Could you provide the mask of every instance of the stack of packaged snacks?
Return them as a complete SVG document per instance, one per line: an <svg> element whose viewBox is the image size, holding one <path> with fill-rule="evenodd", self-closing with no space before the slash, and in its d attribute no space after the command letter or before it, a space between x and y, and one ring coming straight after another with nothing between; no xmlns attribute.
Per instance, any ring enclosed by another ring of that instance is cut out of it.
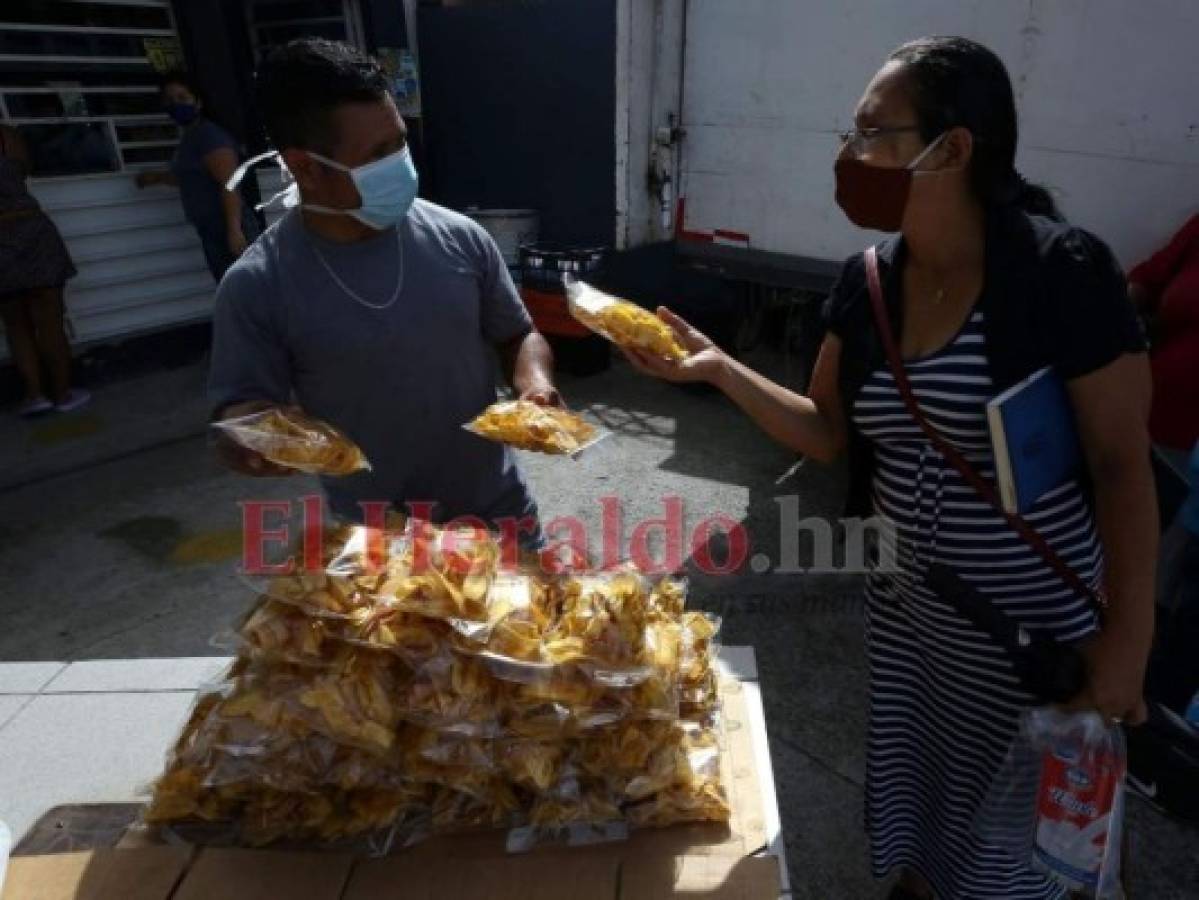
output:
<svg viewBox="0 0 1199 900"><path fill-rule="evenodd" d="M724 821L730 812L720 778L715 658L719 620L685 608L686 584L677 578L651 579L631 570L548 576L530 568L502 572L498 545L484 530L438 529L420 523L399 534L344 527L326 535L318 568L257 581L259 599L235 631L237 658L223 681L200 695L157 783L147 822L213 829L237 844L260 845L280 840L333 843L362 838L502 827L538 834L580 826L660 826L683 821Z"/></svg>

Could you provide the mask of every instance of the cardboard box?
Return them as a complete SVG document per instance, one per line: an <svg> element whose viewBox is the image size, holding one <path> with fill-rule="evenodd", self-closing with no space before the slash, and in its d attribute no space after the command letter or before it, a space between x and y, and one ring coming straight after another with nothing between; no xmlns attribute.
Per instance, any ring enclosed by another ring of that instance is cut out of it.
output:
<svg viewBox="0 0 1199 900"><path fill-rule="evenodd" d="M707 823L637 831L626 841L578 847L541 846L522 856L507 853L502 832L439 837L385 857L370 859L329 852L133 846L144 838L117 849L14 858L1 900L280 900L632 900L703 896L707 900L777 900L780 892L779 860L761 854L767 843L760 786L756 775L748 712L741 684L728 678L722 682L722 775L733 812L729 824Z"/></svg>
<svg viewBox="0 0 1199 900"><path fill-rule="evenodd" d="M163 900L170 897L186 871L195 851L187 847L150 847L128 850L106 849L11 858L1 900L146 900Z"/></svg>

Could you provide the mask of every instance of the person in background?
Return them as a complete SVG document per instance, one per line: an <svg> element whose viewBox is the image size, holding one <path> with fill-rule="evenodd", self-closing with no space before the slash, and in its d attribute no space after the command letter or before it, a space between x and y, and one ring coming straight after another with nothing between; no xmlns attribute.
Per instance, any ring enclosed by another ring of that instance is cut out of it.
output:
<svg viewBox="0 0 1199 900"><path fill-rule="evenodd" d="M1054 219L1045 190L1030 187L1016 172L1017 118L1012 85L1002 61L990 50L964 38L932 37L899 47L867 86L834 165L838 204L857 226L893 233L877 246L881 288L916 403L928 421L987 480L996 478L985 404L1000 392L1049 365L1066 385L1087 469L1042 496L1024 516L1083 585L1068 583L944 457L906 408L886 360L867 285L865 253L849 258L825 308L828 327L807 397L785 389L731 358L685 322L660 310L691 355L679 364L630 353L638 369L671 380L713 382L776 441L821 461L849 456L852 516L878 515L894 526L895 571L872 570L866 579L866 638L871 691L865 795L873 868L877 878L899 875L892 898L1061 898L1062 888L978 834L976 818L1027 709L1040 701L1015 675L1011 657L924 579L934 563L948 568L1014 621L1058 642L1080 643L1089 663L1088 686L1071 706L1098 711L1108 723L1144 720L1143 681L1153 633L1154 564L1158 529L1147 431L1150 379L1144 344L1121 272L1109 249L1094 236ZM1108 598L1102 621L1094 593Z"/></svg>
<svg viewBox="0 0 1199 900"><path fill-rule="evenodd" d="M182 130L179 144L168 170L140 172L135 180L139 187L166 184L178 186L185 215L200 237L208 267L214 279L219 282L229 268L259 234L259 227L252 211L243 203L240 191L225 191L225 184L234 173L240 162L237 142L227 131L204 115L204 105L195 86L184 73L175 73L163 77L162 98L168 115Z"/></svg>
<svg viewBox="0 0 1199 900"><path fill-rule="evenodd" d="M1160 456L1179 477L1186 477L1191 449L1199 444L1199 215L1191 217L1166 245L1128 273L1128 295L1144 322L1150 338L1150 361L1154 390L1149 423L1150 435ZM1188 528L1184 512L1164 531L1159 562L1159 624L1148 684L1149 694L1181 713L1190 699L1185 686L1192 683L1195 675L1186 671L1199 657L1186 642L1197 638L1195 619L1199 617L1199 554L1198 521ZM1194 509L1199 502L1193 499L1184 509Z"/></svg>
<svg viewBox="0 0 1199 900"><path fill-rule="evenodd" d="M1151 339L1151 366L1154 392L1149 423L1151 438L1180 471L1185 469L1186 459L1199 437L1199 215L1195 215L1180 229L1166 246L1131 270L1128 275L1128 293L1136 308L1148 322Z"/></svg>
<svg viewBox="0 0 1199 900"><path fill-rule="evenodd" d="M1169 564L1169 587L1147 683L1148 694L1182 716L1195 699L1199 699L1199 571L1199 442L1196 442L1188 460L1187 472L1189 492L1170 534L1175 545Z"/></svg>
<svg viewBox="0 0 1199 900"><path fill-rule="evenodd" d="M65 282L77 273L59 231L29 191L26 183L32 167L28 149L20 133L10 126L0 125L0 309L11 356L24 385L24 396L17 412L27 417L55 410L64 412L80 408L90 400L90 393L70 385L71 351L64 324L65 315L63 294Z"/></svg>
<svg viewBox="0 0 1199 900"><path fill-rule="evenodd" d="M521 545L532 550L542 540L536 507L510 448L475 436L460 427L496 400L497 369L522 400L560 405L549 344L534 328L494 240L472 219L418 198L418 177L407 145L407 129L394 104L387 77L377 63L344 43L304 38L273 50L256 73L258 102L270 139L295 179L290 211L262 235L228 272L217 291L209 391L215 420L291 404L343 430L371 460L372 471L322 481L332 512L342 520L362 521L364 501L388 504L407 514L406 503L432 503L428 516L437 523L468 515L503 528L501 520L513 520L524 535ZM286 474L259 455L218 438L217 457L236 471L256 476Z"/></svg>

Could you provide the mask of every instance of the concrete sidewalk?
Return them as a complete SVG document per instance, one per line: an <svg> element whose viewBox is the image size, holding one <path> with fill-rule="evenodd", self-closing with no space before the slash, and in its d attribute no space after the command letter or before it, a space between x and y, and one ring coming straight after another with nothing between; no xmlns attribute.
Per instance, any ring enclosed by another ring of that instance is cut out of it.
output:
<svg viewBox="0 0 1199 900"><path fill-rule="evenodd" d="M207 362L196 362L189 365L132 377L94 387L92 402L83 409L67 414L55 413L27 420L12 415L0 430L0 490L75 471L99 463L203 433L207 424L208 410L204 389L207 372Z"/></svg>
<svg viewBox="0 0 1199 900"><path fill-rule="evenodd" d="M149 660L102 660L71 663L0 663L0 815L18 839L42 813L59 804L135 800L161 772L167 751L178 734L197 688L216 677L228 661L214 657Z"/></svg>

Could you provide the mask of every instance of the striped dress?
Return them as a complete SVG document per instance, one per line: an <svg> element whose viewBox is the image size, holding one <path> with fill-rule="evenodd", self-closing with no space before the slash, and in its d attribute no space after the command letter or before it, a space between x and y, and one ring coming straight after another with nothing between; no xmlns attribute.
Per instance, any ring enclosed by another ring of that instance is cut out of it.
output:
<svg viewBox="0 0 1199 900"><path fill-rule="evenodd" d="M1046 898L1063 896L1052 883L977 838L972 829L979 806L1014 736L1019 714L1033 700L1019 685L1004 650L924 587L920 577L932 560L947 564L1022 624L1046 630L1059 640L1079 639L1097 627L1087 599L1076 596L930 444L906 410L887 367L873 373L853 404L854 424L876 447L873 495L876 513L893 520L897 574L872 573L868 579L866 629L871 689L866 808L875 877L882 878L899 866L916 870L933 886L939 898ZM982 313L976 310L949 344L932 355L906 363L913 390L927 419L989 480L994 472L984 405L994 394L985 355ZM1046 495L1026 518L1085 580L1098 584L1103 563L1092 515L1077 483L1069 483Z"/></svg>

